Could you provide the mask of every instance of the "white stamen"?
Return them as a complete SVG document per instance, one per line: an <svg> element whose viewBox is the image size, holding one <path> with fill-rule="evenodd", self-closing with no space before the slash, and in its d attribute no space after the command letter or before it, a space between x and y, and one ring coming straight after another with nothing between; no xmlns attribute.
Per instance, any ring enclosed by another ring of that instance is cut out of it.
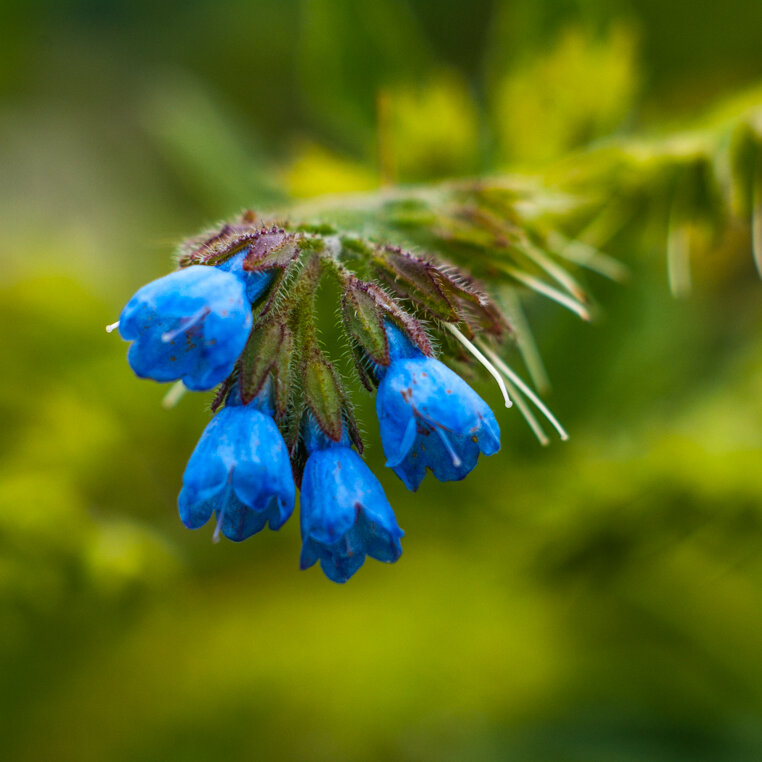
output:
<svg viewBox="0 0 762 762"><path fill-rule="evenodd" d="M466 338L455 325L451 323L445 323L448 329L488 371L497 382L504 399L505 407L510 408L512 403L503 379L499 372L489 360L474 345L467 337Z"/></svg>
<svg viewBox="0 0 762 762"><path fill-rule="evenodd" d="M116 321L115 323L107 325L105 328L106 332L110 334L111 333L119 327L120 323L120 321Z"/></svg>
<svg viewBox="0 0 762 762"><path fill-rule="evenodd" d="M538 409L542 413L558 432L561 439L565 441L569 438L568 434L548 408L522 379L510 367L507 363L488 347L482 344L484 351L500 370L505 374L506 378L518 387L521 391Z"/></svg>
<svg viewBox="0 0 762 762"><path fill-rule="evenodd" d="M451 458L453 466L457 469L463 463L455 452L444 431L440 427L436 426L434 428L441 440Z"/></svg>
<svg viewBox="0 0 762 762"><path fill-rule="evenodd" d="M178 381L172 385L162 400L162 407L165 409L170 409L174 407L186 393L187 389L182 381Z"/></svg>
<svg viewBox="0 0 762 762"><path fill-rule="evenodd" d="M182 318L178 327L174 330L163 333L161 337L162 342L168 343L181 334L185 332L205 317L210 308L207 307L203 307L188 318Z"/></svg>

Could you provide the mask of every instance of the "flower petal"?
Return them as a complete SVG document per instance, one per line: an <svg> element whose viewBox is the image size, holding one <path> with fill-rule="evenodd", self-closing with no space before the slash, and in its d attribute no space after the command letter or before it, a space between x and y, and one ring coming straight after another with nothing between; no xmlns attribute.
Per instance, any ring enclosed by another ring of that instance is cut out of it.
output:
<svg viewBox="0 0 762 762"><path fill-rule="evenodd" d="M252 320L244 283L235 276L212 267L195 265L177 271L144 286L135 294L122 311L119 328L123 339L135 341L128 352L128 360L135 373L141 377L162 381L183 380L190 389L207 390L221 382L231 371L247 340Z"/></svg>
<svg viewBox="0 0 762 762"><path fill-rule="evenodd" d="M197 493L187 487L183 487L178 498L178 507L181 520L186 527L190 529L198 529L207 523L211 517L214 509L213 502L209 500L200 499Z"/></svg>
<svg viewBox="0 0 762 762"><path fill-rule="evenodd" d="M396 561L401 553L400 539L402 534L381 485L358 454L347 446L330 446L311 452L305 467L301 497L301 525L303 544L300 564L303 569L309 567L319 558L324 573L334 582L345 582L361 567L367 554L386 562Z"/></svg>
<svg viewBox="0 0 762 762"><path fill-rule="evenodd" d="M181 516L186 525L196 527L206 523L214 510L221 516L221 530L229 539L240 541L263 529L268 522L271 529L279 529L291 515L294 506L295 490L288 455L282 436L273 420L254 405L244 406L224 407L207 426L188 463L183 478L183 489L179 500Z"/></svg>
<svg viewBox="0 0 762 762"><path fill-rule="evenodd" d="M269 517L269 506L265 506L262 510L252 510L241 502L232 490L224 508L220 507L217 511L218 520L221 515L221 530L224 536L232 541L240 542L264 529Z"/></svg>
<svg viewBox="0 0 762 762"><path fill-rule="evenodd" d="M302 482L301 501L302 533L320 543L330 545L338 541L353 526L356 516L356 503L361 494L363 473L358 472L357 461L362 462L356 454L347 448L336 447L323 450L317 450L311 454L305 467Z"/></svg>
<svg viewBox="0 0 762 762"><path fill-rule="evenodd" d="M488 406L471 387L450 369L434 358L420 357L394 360L386 372L378 388L377 407L381 437L388 464L412 492L417 489L425 475L426 467L430 468L436 478L442 481L462 480L476 465L480 451L487 455L494 454L500 447L500 432L494 415ZM410 425L411 417L415 422L415 428Z"/></svg>
<svg viewBox="0 0 762 762"><path fill-rule="evenodd" d="M350 579L362 566L365 560L365 553L356 553L351 555L346 555L339 552L329 552L321 554L320 561L321 568L328 578L337 583L344 583Z"/></svg>

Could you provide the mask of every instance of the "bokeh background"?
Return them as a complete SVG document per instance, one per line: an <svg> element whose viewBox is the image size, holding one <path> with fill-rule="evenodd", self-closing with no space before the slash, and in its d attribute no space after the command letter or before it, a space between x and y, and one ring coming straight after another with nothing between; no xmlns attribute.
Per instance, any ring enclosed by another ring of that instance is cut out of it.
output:
<svg viewBox="0 0 762 762"><path fill-rule="evenodd" d="M391 568L371 561L344 587L298 568L298 521L240 544L210 544L211 529L188 533L177 519L175 501L184 464L210 414L204 395L188 395L170 412L160 406L166 389L131 376L120 339L103 331L137 287L167 271L176 241L243 207L266 208L322 193L374 189L383 181L424 182L443 177L543 167L599 136L682 126L715 101L762 81L762 4L753 0L469 0L165 0L3 0L0 58L0 326L0 757L17 762L48 760L504 760L508 761L762 760L762 286L755 277L746 236L702 264L693 295L678 301L669 294L662 237L645 248L620 235L613 250L633 271L628 285L595 284L602 317L591 326L548 304L532 306L536 335L554 386L550 402L573 436L569 443L541 449L515 411L500 414L505 447L461 484L426 482L414 496L384 470L369 399L363 405L370 458L406 531L403 558ZM497 391L485 384L481 393L498 406Z"/></svg>

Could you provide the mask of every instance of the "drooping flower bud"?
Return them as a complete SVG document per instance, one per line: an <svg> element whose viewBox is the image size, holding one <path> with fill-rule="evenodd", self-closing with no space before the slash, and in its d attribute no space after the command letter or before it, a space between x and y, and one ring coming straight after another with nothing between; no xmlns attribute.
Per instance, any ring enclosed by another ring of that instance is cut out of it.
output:
<svg viewBox="0 0 762 762"><path fill-rule="evenodd" d="M366 555L387 563L392 563L400 557L402 551L400 540L403 534L379 482L357 453L352 448L345 434L338 443L328 439L313 421L307 424L306 445L309 455L304 471L301 489L300 516L302 547L300 566L305 569L320 561L321 568L328 578L339 583L345 582L363 565Z"/></svg>
<svg viewBox="0 0 762 762"><path fill-rule="evenodd" d="M268 522L271 530L278 530L293 512L295 489L287 450L281 434L272 418L267 391L246 406L241 403L238 388L234 386L225 408L218 412L206 428L188 463L183 478L183 487L178 500L181 519L188 528L195 529L207 523L214 513L217 517L218 529L230 540L241 541L262 530Z"/></svg>
<svg viewBox="0 0 762 762"><path fill-rule="evenodd" d="M399 329L388 322L387 326L392 362L384 371L377 395L377 409L381 438L388 464L412 492L418 489L428 467L439 481L454 481L462 479L475 467L480 452L490 456L500 448L500 431L494 415L488 406L470 386L444 364L434 358L428 358L419 353Z"/></svg>
<svg viewBox="0 0 762 762"><path fill-rule="evenodd" d="M251 309L244 282L234 275L211 267L192 266L172 273L144 286L130 299L120 315L119 332L123 339L133 342L128 353L128 360L133 370L138 376L164 382L182 380L189 389L202 391L213 388L229 375L247 340L252 322Z"/></svg>

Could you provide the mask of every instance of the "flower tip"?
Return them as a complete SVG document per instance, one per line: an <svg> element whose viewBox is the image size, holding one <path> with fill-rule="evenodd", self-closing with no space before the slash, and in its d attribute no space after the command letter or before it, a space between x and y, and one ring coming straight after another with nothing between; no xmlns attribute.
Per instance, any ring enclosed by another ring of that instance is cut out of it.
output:
<svg viewBox="0 0 762 762"><path fill-rule="evenodd" d="M353 576L354 572L347 574L338 570L333 569L330 565L321 563L321 569L327 578L334 583L343 585L347 583L349 579Z"/></svg>
<svg viewBox="0 0 762 762"><path fill-rule="evenodd" d="M105 327L105 331L110 334L111 333L119 327L120 323L120 321L116 321L115 323L110 324Z"/></svg>

